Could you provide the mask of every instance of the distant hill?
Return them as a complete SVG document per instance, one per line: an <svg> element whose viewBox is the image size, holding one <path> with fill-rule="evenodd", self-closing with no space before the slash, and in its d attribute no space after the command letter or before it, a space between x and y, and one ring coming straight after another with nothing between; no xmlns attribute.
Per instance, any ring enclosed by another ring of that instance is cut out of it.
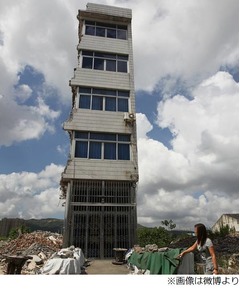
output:
<svg viewBox="0 0 240 289"><path fill-rule="evenodd" d="M54 232L62 234L63 232L63 220L61 219L49 218L45 218L47 219L33 219L25 220L26 224L26 228L27 226L31 231L35 231L38 230Z"/></svg>
<svg viewBox="0 0 240 289"><path fill-rule="evenodd" d="M5 218L1 220L0 221L0 236L5 237L7 237L12 229L15 229L24 226L30 230L31 232L37 230L54 232L62 234L63 232L63 220L61 219L52 218L40 219L31 219L27 220L18 218Z"/></svg>
<svg viewBox="0 0 240 289"><path fill-rule="evenodd" d="M170 230L168 229L163 226L162 227L164 228L169 232L174 235L184 235L188 236L186 235L193 236L194 234L194 232L190 230L174 230L176 229ZM147 227L140 224L137 224L137 229L142 229L146 228L147 229L156 228L154 227Z"/></svg>
<svg viewBox="0 0 240 289"><path fill-rule="evenodd" d="M5 218L1 220L0 221L0 236L3 237L8 237L10 231L13 229L20 228L18 227L24 226L30 230L30 232L37 231L37 230L53 232L62 234L63 232L63 219L52 218L38 219L28 219L28 220L17 218ZM176 230L172 230L171 233L176 235L180 235L186 233L186 234L191 235L192 232L188 231ZM150 228L139 224L137 224L137 229Z"/></svg>
<svg viewBox="0 0 240 289"><path fill-rule="evenodd" d="M30 230L30 232L31 232L39 230L44 231L48 231L62 234L63 232L63 219L52 218L36 219L27 219L27 220L19 218L3 218L0 222L0 236L3 237L8 237L9 234L12 229L15 229L24 226ZM137 228L143 228L145 227L137 223Z"/></svg>
<svg viewBox="0 0 240 289"><path fill-rule="evenodd" d="M137 224L137 229L144 228L148 228L140 224Z"/></svg>

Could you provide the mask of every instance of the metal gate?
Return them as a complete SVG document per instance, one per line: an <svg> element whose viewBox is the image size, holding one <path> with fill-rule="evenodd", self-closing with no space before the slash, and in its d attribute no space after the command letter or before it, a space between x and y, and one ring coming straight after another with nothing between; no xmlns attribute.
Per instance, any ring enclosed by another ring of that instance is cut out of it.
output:
<svg viewBox="0 0 240 289"><path fill-rule="evenodd" d="M71 218L71 234L70 239L72 244L82 249L84 254L87 258L92 257L100 259L114 257L114 253L113 248L129 248L133 246L135 240L136 218L136 206L132 201L134 198L131 183L123 182L86 181L75 181L72 187Z"/></svg>
<svg viewBox="0 0 240 289"><path fill-rule="evenodd" d="M92 206L88 207L79 207L80 211L74 211L72 221L72 244L82 249L86 257L107 258L114 256L113 248L129 248L133 245L131 235L130 233L131 221L129 217L130 207L123 207L121 208L117 207Z"/></svg>

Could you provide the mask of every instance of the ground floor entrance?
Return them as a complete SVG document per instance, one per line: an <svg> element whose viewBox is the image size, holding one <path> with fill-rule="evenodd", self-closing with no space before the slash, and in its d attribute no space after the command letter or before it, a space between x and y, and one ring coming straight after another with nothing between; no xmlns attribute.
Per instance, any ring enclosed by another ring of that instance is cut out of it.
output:
<svg viewBox="0 0 240 289"><path fill-rule="evenodd" d="M115 256L114 248L132 248L136 241L136 212L135 193L135 188L130 182L109 182L105 181L91 182L82 181L81 183L72 182L71 197L68 211L69 211L67 223L67 235L64 236L68 238L68 245L73 245L81 248L86 258L98 258L100 259L111 258Z"/></svg>

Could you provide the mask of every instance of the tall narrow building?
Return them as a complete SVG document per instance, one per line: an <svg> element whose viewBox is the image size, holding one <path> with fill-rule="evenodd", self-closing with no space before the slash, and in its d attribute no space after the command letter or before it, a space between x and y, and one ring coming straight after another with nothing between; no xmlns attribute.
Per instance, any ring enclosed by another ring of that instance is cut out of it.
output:
<svg viewBox="0 0 240 289"><path fill-rule="evenodd" d="M137 211L136 204L136 190L138 179L137 145L136 132L135 101L132 38L132 30L131 25L132 11L128 9L96 4L88 3L85 10L78 11L79 29L78 27L79 42L77 46L78 64L74 71L74 76L69 82L72 92L72 108L69 119L63 125L64 130L69 132L70 140L70 152L68 161L61 178L61 198L65 199L64 246L74 245L80 247L86 257L93 257L102 259L114 256L113 248L131 248L136 242Z"/></svg>

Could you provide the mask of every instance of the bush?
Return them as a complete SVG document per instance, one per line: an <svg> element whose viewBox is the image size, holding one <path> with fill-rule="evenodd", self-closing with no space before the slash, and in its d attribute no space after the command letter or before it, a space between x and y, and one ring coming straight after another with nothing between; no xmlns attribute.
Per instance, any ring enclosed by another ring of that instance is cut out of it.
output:
<svg viewBox="0 0 240 289"><path fill-rule="evenodd" d="M208 233L209 237L215 238L218 237L224 237L230 234L232 231L227 223L226 225L222 225L219 230L220 231L214 231L216 232L209 231Z"/></svg>
<svg viewBox="0 0 240 289"><path fill-rule="evenodd" d="M172 238L171 235L165 228L161 227L156 227L152 228L141 228L137 229L137 241L140 246L143 247L148 244L155 244L159 247L164 247L169 245L171 241Z"/></svg>
<svg viewBox="0 0 240 289"><path fill-rule="evenodd" d="M11 229L9 233L9 236L8 236L12 241L12 239L16 239L19 235L26 233L29 233L30 231L30 229L23 225L22 226L15 228Z"/></svg>

